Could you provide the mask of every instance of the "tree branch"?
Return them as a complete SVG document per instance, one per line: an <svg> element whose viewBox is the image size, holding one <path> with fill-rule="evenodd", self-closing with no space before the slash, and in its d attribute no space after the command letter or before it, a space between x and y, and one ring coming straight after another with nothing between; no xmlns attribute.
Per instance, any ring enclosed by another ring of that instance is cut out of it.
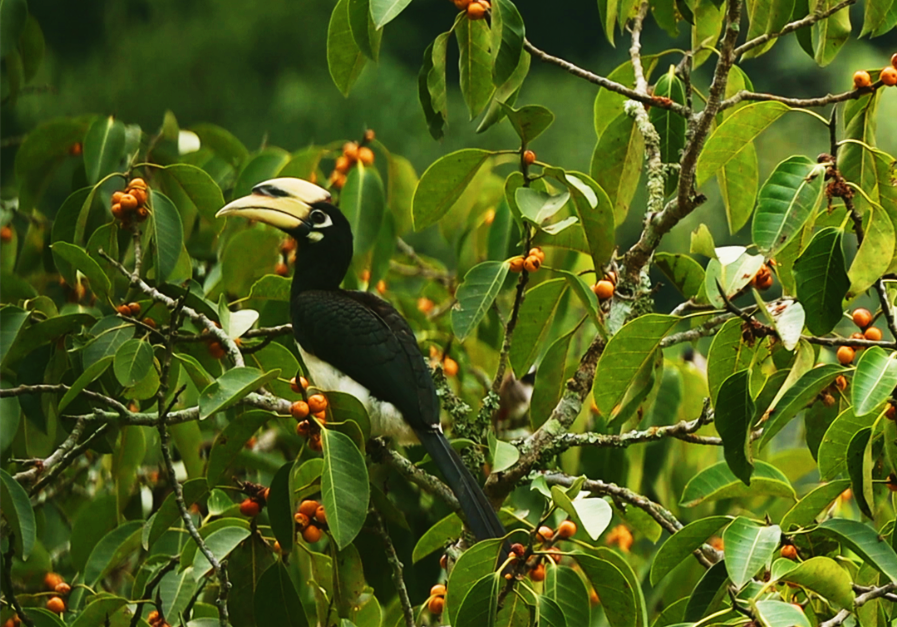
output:
<svg viewBox="0 0 897 627"><path fill-rule="evenodd" d="M406 627L415 627L413 608L403 578L403 565L399 559L391 539L384 526L383 521L379 513L375 508L370 508L369 513L374 522L373 529L383 542L391 572L391 576L399 597Z"/></svg>
<svg viewBox="0 0 897 627"><path fill-rule="evenodd" d="M2 576L4 580L4 587L7 592L8 601L21 621L28 627L34 627L34 623L31 617L26 614L16 597L12 582L11 575L15 550L14 534L10 533L7 539L8 543L8 548L3 557L3 565Z"/></svg>
<svg viewBox="0 0 897 627"><path fill-rule="evenodd" d="M778 32L764 34L747 41L735 49L734 53L736 57L740 57L748 51L764 44L769 41L783 36L800 29L809 26L829 17L840 10L852 5L856 3L856 0L841 0L843 1L825 10L807 16L799 20L794 21L787 24Z"/></svg>
<svg viewBox="0 0 897 627"><path fill-rule="evenodd" d="M450 488L439 479L416 466L409 460L391 449L386 442L379 438L373 438L367 442L367 449L373 461L377 463L385 464L427 492L436 496L446 503L451 509L463 517L459 502Z"/></svg>
<svg viewBox="0 0 897 627"><path fill-rule="evenodd" d="M765 93L760 93L742 90L722 102L719 107L720 111L728 109L744 101L773 101L782 103L795 108L808 108L821 107L859 98L874 91L881 82L877 82L871 87L854 90L833 95L829 93L825 96L813 98L792 98Z"/></svg>
<svg viewBox="0 0 897 627"><path fill-rule="evenodd" d="M873 600L884 597L897 589L897 583L891 582L883 586L874 588L857 596L854 601L854 607L858 608ZM838 627L844 623L851 614L851 610L843 609L831 619L820 624L819 627Z"/></svg>

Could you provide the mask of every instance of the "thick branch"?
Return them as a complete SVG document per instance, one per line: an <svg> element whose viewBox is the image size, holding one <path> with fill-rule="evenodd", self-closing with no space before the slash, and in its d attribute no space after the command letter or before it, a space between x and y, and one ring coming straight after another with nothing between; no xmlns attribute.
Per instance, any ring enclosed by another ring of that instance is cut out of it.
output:
<svg viewBox="0 0 897 627"><path fill-rule="evenodd" d="M415 466L412 462L391 449L383 440L375 438L368 441L367 447L373 461L387 465L417 485L425 491L436 496L442 500L453 510L463 516L459 502L449 487L436 477Z"/></svg>
<svg viewBox="0 0 897 627"><path fill-rule="evenodd" d="M535 47L529 40L524 39L524 48L531 54L542 61L559 67L576 76L594 84L625 96L630 99L652 106L668 109L684 117L688 118L689 112L687 108L668 99L657 98L644 94L579 67L563 59L551 55Z"/></svg>
<svg viewBox="0 0 897 627"><path fill-rule="evenodd" d="M854 601L854 607L858 608L873 600L884 597L897 589L897 583L892 582L883 586L872 589L857 596ZM851 615L851 610L843 609L831 619L820 624L820 627L838 627L844 623Z"/></svg>

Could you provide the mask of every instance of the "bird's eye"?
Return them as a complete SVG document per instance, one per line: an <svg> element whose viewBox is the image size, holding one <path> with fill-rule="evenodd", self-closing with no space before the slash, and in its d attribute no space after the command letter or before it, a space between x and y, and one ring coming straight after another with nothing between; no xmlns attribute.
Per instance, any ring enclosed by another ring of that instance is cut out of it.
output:
<svg viewBox="0 0 897 627"><path fill-rule="evenodd" d="M312 222L316 226L328 226L330 223L330 219L328 215L323 211L319 210L315 210L311 213L310 218Z"/></svg>

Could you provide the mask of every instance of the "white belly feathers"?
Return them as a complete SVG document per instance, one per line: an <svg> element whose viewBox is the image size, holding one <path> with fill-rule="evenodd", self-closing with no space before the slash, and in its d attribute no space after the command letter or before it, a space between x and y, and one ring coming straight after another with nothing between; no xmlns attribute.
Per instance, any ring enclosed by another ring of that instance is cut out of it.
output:
<svg viewBox="0 0 897 627"><path fill-rule="evenodd" d="M399 410L392 404L373 397L368 389L350 377L340 372L324 361L307 352L297 343L303 361L308 369L313 385L325 391L340 391L354 396L366 407L371 423L372 436L389 436L402 445L419 443L418 439L403 418Z"/></svg>

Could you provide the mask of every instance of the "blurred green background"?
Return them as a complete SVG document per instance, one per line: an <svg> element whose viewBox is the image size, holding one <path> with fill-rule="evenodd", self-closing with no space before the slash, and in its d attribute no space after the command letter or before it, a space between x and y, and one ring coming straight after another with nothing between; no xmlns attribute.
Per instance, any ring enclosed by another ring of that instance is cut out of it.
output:
<svg viewBox="0 0 897 627"><path fill-rule="evenodd" d="M401 16L387 26L379 65L369 63L348 99L342 96L329 78L325 46L328 21L335 1L269 0L263 3L240 4L197 0L85 0L73 2L31 0L29 7L45 32L47 50L43 65L29 92L0 111L5 146L0 154L0 174L7 193L13 182L14 137L53 117L87 113L113 114L152 133L160 126L164 112L171 109L183 129L204 121L228 128L252 151L266 143L294 150L306 145L359 136L365 127L372 127L388 148L411 159L420 174L438 156L465 146L508 148L517 146L507 121L479 136L467 117L457 86L457 51L449 47L450 123L444 142L430 139L418 101L417 73L424 48L437 34L450 28L457 10L449 0L415 0ZM818 68L789 35L766 54L743 65L758 90L805 98L849 89L855 69L880 69L897 49L897 34L871 40L851 40L828 68ZM591 113L596 87L555 68L535 61L517 104L540 103L555 111L558 120L533 146L541 160L587 173L595 139ZM615 49L599 31L597 3L584 1L560 3L517 1L527 25L527 35L537 46L605 75L627 58L628 37L618 35ZM761 182L779 161L797 152L814 157L828 148L827 130L807 114L791 113L760 138ZM663 243L666 250L687 251L690 231L700 222L710 225L718 245L747 241L749 227L730 237L717 194L710 188L708 201ZM878 134L880 148L897 153L897 89L887 89L881 100ZM673 41L650 20L642 41L644 54L689 46L688 24L680 21L680 37ZM51 216L68 191L64 170L42 201L42 208ZM643 195L639 195L617 241L623 246L632 241L640 222ZM695 85L706 91L711 62L698 70ZM664 56L654 75L659 76L679 55ZM853 6L854 33L858 35L863 6Z"/></svg>

